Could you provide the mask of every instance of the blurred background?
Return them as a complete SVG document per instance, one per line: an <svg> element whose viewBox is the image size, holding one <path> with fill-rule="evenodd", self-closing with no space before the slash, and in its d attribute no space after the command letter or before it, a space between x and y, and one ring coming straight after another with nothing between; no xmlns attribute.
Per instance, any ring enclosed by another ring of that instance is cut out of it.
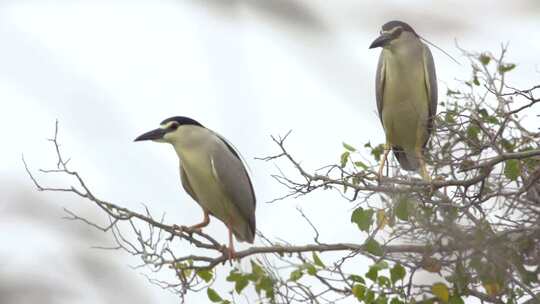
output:
<svg viewBox="0 0 540 304"><path fill-rule="evenodd" d="M501 43L511 43L507 60L519 64L508 83L522 89L540 83L540 3L536 0L495 1L485 0L454 1L266 0L86 1L4 1L0 2L0 241L0 303L161 303L178 303L178 297L149 283L141 271L130 268L139 262L123 252L98 250L91 247L112 245L111 236L83 224L62 219L65 207L100 223L106 219L89 203L68 194L38 193L23 169L22 153L33 171L56 166L53 146L45 140L53 136L55 120L59 120L59 140L72 168L78 170L99 197L140 212L146 203L156 215L167 213L167 223L190 224L200 221L202 210L180 189L176 155L165 145L131 142L138 135L157 126L162 119L177 115L190 116L225 136L239 149L250 166L258 199L257 214L258 229L271 238L297 243L312 242L312 231L295 209L299 206L320 230L322 241L359 241L363 238L349 221L352 204L342 199L337 192L329 191L272 204L264 203L286 193L269 175L276 172L275 165L253 159L278 152L269 135L282 135L293 129L287 146L310 169L338 161L343 141L356 146L384 142L376 111L374 93L374 76L379 50L367 49L384 22L397 18L411 24L419 34L441 47L462 62L460 66L432 47L438 74L440 101L448 88L469 77L471 71L455 46L469 50L499 52ZM225 243L227 233L220 222L215 220L206 231ZM40 181L53 186L69 186L69 180L43 175ZM206 303L206 293L189 295L193 303Z"/></svg>

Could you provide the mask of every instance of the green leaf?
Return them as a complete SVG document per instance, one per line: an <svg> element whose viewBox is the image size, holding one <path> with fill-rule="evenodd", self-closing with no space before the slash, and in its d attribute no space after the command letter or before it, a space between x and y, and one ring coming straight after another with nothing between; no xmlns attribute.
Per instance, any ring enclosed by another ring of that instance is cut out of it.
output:
<svg viewBox="0 0 540 304"><path fill-rule="evenodd" d="M250 279L251 280L252 280L253 274L245 275L240 273L235 270L232 270L226 280L230 282L235 282L235 289L238 294L240 294L243 289L248 285Z"/></svg>
<svg viewBox="0 0 540 304"><path fill-rule="evenodd" d="M289 278L290 281L295 281L295 282L299 280L303 275L303 273L301 269L297 269L293 271L292 271Z"/></svg>
<svg viewBox="0 0 540 304"><path fill-rule="evenodd" d="M493 297L497 296L501 291L501 286L499 283L495 282L491 282L487 283L484 283L482 284L488 296Z"/></svg>
<svg viewBox="0 0 540 304"><path fill-rule="evenodd" d="M352 281L360 283L365 284L365 281L361 276L357 275L349 275L348 279Z"/></svg>
<svg viewBox="0 0 540 304"><path fill-rule="evenodd" d="M247 278L246 277L242 277L242 278L236 281L235 284L235 291L239 294L241 294L242 290L247 286L249 282Z"/></svg>
<svg viewBox="0 0 540 304"><path fill-rule="evenodd" d="M229 274L227 278L225 279L229 282L235 282L241 279L243 275L235 270L232 270Z"/></svg>
<svg viewBox="0 0 540 304"><path fill-rule="evenodd" d="M351 222L356 223L359 229L366 232L369 232L370 226L372 225L373 221L373 217L374 211L371 209L364 210L362 207L358 207L358 208L354 210L351 216Z"/></svg>
<svg viewBox="0 0 540 304"><path fill-rule="evenodd" d="M448 111L445 115L444 120L447 123L452 124L456 122L455 118L454 118L456 114L453 112Z"/></svg>
<svg viewBox="0 0 540 304"><path fill-rule="evenodd" d="M377 280L378 281L378 285L382 287L390 287L390 279L388 277L384 276L379 276Z"/></svg>
<svg viewBox="0 0 540 304"><path fill-rule="evenodd" d="M377 227L380 229L382 229L388 224L389 220L384 209L381 209L377 211L376 219L377 217Z"/></svg>
<svg viewBox="0 0 540 304"><path fill-rule="evenodd" d="M256 263L256 262L252 260L251 263L252 268L252 272L254 275L254 276L258 278L264 276L265 274L265 273L262 267Z"/></svg>
<svg viewBox="0 0 540 304"><path fill-rule="evenodd" d="M217 303L223 301L223 300L215 290L211 288L207 288L207 295L211 302Z"/></svg>
<svg viewBox="0 0 540 304"><path fill-rule="evenodd" d="M473 82L476 86L480 86L480 83L477 76L475 75L474 74Z"/></svg>
<svg viewBox="0 0 540 304"><path fill-rule="evenodd" d="M402 265L398 263L399 264L395 264L393 268L390 270L391 280L393 284L399 280L402 280L405 276L406 275L406 271L404 267Z"/></svg>
<svg viewBox="0 0 540 304"><path fill-rule="evenodd" d="M498 119L495 116L489 115L488 111L484 108L479 108L478 112L480 115L483 121L489 123L493 124L497 124L498 123Z"/></svg>
<svg viewBox="0 0 540 304"><path fill-rule="evenodd" d="M355 161L354 164L356 167L359 167L365 170L367 170L369 167L364 163L360 161Z"/></svg>
<svg viewBox="0 0 540 304"><path fill-rule="evenodd" d="M434 295L438 298L445 303L447 303L449 299L449 291L447 286L443 283L436 283L432 285L431 290Z"/></svg>
<svg viewBox="0 0 540 304"><path fill-rule="evenodd" d="M484 53L482 53L479 57L479 61L485 66L489 64L491 60L491 58L488 54Z"/></svg>
<svg viewBox="0 0 540 304"><path fill-rule="evenodd" d="M213 277L213 274L211 270L200 270L198 271L197 272L197 276L198 276L207 283L211 281Z"/></svg>
<svg viewBox="0 0 540 304"><path fill-rule="evenodd" d="M386 296L382 295L378 297L374 303L377 304L387 304L388 302L388 298Z"/></svg>
<svg viewBox="0 0 540 304"><path fill-rule="evenodd" d="M381 156L384 152L384 146L383 144L379 144L379 145L373 148L371 152L371 153L376 161L380 161L381 157Z"/></svg>
<svg viewBox="0 0 540 304"><path fill-rule="evenodd" d="M357 151L355 150L357 149L352 146L344 142L342 143L344 148L349 151L353 152Z"/></svg>
<svg viewBox="0 0 540 304"><path fill-rule="evenodd" d="M364 302L367 303L372 303L374 301L375 297L375 292L372 290L367 290L366 294L365 292L365 297Z"/></svg>
<svg viewBox="0 0 540 304"><path fill-rule="evenodd" d="M377 270L381 270L389 268L389 266L387 262L385 261L380 261L370 267L373 267L377 269Z"/></svg>
<svg viewBox="0 0 540 304"><path fill-rule="evenodd" d="M358 185L359 184L361 179L358 175L354 175L352 179L352 183L355 185Z"/></svg>
<svg viewBox="0 0 540 304"><path fill-rule="evenodd" d="M264 290L266 294L266 297L273 299L274 297L274 292L273 287L274 283L273 282L269 277L266 276L262 278L256 286L256 290Z"/></svg>
<svg viewBox="0 0 540 304"><path fill-rule="evenodd" d="M469 275L465 269L464 265L460 262L458 262L456 266L456 268L454 272L455 277L454 282L454 288L456 288L458 292L462 293L467 287L469 283Z"/></svg>
<svg viewBox="0 0 540 304"><path fill-rule="evenodd" d="M489 117L489 114L485 108L479 108L478 113L479 113L481 117L485 119L485 118Z"/></svg>
<svg viewBox="0 0 540 304"><path fill-rule="evenodd" d="M321 259L319 257L316 252L312 252L312 257L314 261L315 265L320 266L318 267L324 268L325 266Z"/></svg>
<svg viewBox="0 0 540 304"><path fill-rule="evenodd" d="M409 219L409 201L406 197L402 197L400 198L399 198L398 202L395 208L395 214L397 218L404 221L408 221Z"/></svg>
<svg viewBox="0 0 540 304"><path fill-rule="evenodd" d="M396 297L397 298L393 298L390 302L390 304L404 304L404 302L400 300Z"/></svg>
<svg viewBox="0 0 540 304"><path fill-rule="evenodd" d="M359 284L355 284L352 289L352 292L355 297L360 301L362 301L364 297L366 288L365 286Z"/></svg>
<svg viewBox="0 0 540 304"><path fill-rule="evenodd" d="M314 276L317 272L317 270L315 266L311 264L306 264L308 263L304 264L304 268L306 269L308 274Z"/></svg>
<svg viewBox="0 0 540 304"><path fill-rule="evenodd" d="M507 160L505 163L504 174L507 178L513 181L517 180L521 173L519 161L515 159L510 159L512 160Z"/></svg>
<svg viewBox="0 0 540 304"><path fill-rule="evenodd" d="M375 282L377 280L378 274L379 269L376 268L371 266L368 271L365 275L365 277Z"/></svg>
<svg viewBox="0 0 540 304"><path fill-rule="evenodd" d="M364 249L365 247L366 251L376 256L381 256L383 255L383 251L382 248L379 243L375 240L371 238L369 238L364 244Z"/></svg>
<svg viewBox="0 0 540 304"><path fill-rule="evenodd" d="M464 304L464 302L460 296L456 295L452 295L449 299L449 304Z"/></svg>
<svg viewBox="0 0 540 304"><path fill-rule="evenodd" d="M345 151L345 152L341 154L340 159L340 165L343 169L345 167L349 158L350 154L350 152L349 151Z"/></svg>
<svg viewBox="0 0 540 304"><path fill-rule="evenodd" d="M499 123L499 119L498 121L497 117L493 116L490 116L488 117L484 120L488 123L494 124L498 124Z"/></svg>
<svg viewBox="0 0 540 304"><path fill-rule="evenodd" d="M467 135L468 138L473 141L478 141L478 136L480 132L480 128L474 125L470 124L467 129L466 131Z"/></svg>
<svg viewBox="0 0 540 304"><path fill-rule="evenodd" d="M498 71L502 74L508 72L512 70L516 67L516 65L512 63L508 63L508 64L503 63L498 66Z"/></svg>

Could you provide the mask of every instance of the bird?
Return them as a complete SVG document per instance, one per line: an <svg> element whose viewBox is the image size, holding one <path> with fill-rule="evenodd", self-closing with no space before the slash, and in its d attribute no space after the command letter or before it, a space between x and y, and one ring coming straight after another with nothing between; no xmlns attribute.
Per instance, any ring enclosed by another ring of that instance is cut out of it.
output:
<svg viewBox="0 0 540 304"><path fill-rule="evenodd" d="M416 171L420 168L420 174L425 181L430 181L431 178L427 170L423 153L433 129L433 123L437 110L437 101L438 97L436 73L433 59L430 49L422 42L421 38L410 25L404 22L393 20L384 24L380 32L380 36L373 41L369 48L382 48L379 58L376 74L376 99L378 112L385 134L386 140L384 152L379 170L379 181L382 177L383 169L390 150L392 150L401 167L408 171Z"/></svg>
<svg viewBox="0 0 540 304"><path fill-rule="evenodd" d="M180 180L184 189L194 201L198 203L203 210L204 217L202 222L187 228L191 230L200 230L209 224L211 215L224 223L228 230L229 245L227 249L228 257L231 261L236 255L233 242L233 234L238 241L253 243L255 238L256 224L255 212L256 206L256 198L252 183L241 156L229 141L217 133L205 127L197 121L191 118L183 116L175 116L163 120L158 128L145 133L135 138L135 142L148 140L161 143L168 143L172 145L179 159L180 165Z"/></svg>

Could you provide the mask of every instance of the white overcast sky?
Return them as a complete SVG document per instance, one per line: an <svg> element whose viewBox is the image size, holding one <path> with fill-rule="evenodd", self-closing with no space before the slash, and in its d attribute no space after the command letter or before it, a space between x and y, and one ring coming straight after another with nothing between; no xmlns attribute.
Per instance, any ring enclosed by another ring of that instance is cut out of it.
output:
<svg viewBox="0 0 540 304"><path fill-rule="evenodd" d="M294 208L301 207L322 232L321 240L359 242L364 238L348 220L352 206L332 191L272 204L264 203L286 192L269 175L277 171L272 164L253 160L277 151L269 136L283 134L292 129L288 147L310 169L337 161L344 141L359 147L367 142L381 143L384 137L375 113L374 76L379 50L367 49L383 23L394 18L408 22L422 35L460 59L455 43L468 50L498 52L501 43L510 42L509 61L519 63L509 82L523 88L540 83L540 6L537 1L438 1L278 0L79 1L4 1L0 2L0 164L0 214L18 204L17 193L25 193L42 199L32 207L39 210L47 199L56 212L49 223L68 229L81 226L60 220L62 206L88 213L87 203L66 195L36 194L20 163L22 153L33 168L54 166L54 152L45 140L53 134L55 118L60 121L60 138L65 152L100 197L140 211L142 202L147 203L156 214L166 212L170 223L191 224L200 220L203 212L180 190L176 156L168 146L149 143L132 143L134 137L157 126L164 118L177 115L190 116L225 136L240 150L250 166L258 199L257 228L270 237L301 243L310 242L313 234ZM51 256L61 259L66 250L91 251L90 246L99 244L74 243L67 246L60 231L45 230L30 219L14 217L0 223L0 239L4 240L0 255L17 256L6 268L19 275L31 267L43 270ZM442 101L447 88L470 74L465 60L461 66L455 64L439 51L433 49ZM132 284L160 303L178 303L178 298L147 283L143 276L136 276ZM75 296L84 298L87 283L74 280L65 285ZM226 237L223 225L215 220L207 230L225 243ZM115 253L113 261L129 272L130 259ZM110 301L95 293L88 303ZM46 178L52 185L66 180ZM194 299L207 299L204 295L192 295Z"/></svg>

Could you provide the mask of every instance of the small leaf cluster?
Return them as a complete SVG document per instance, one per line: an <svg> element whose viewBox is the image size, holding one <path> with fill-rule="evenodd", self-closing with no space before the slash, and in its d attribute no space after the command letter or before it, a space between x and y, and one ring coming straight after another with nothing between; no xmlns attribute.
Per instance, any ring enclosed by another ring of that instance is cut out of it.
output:
<svg viewBox="0 0 540 304"><path fill-rule="evenodd" d="M354 296L359 302L363 302L367 304L401 304L406 302L404 300L405 296L402 286L395 284L404 279L406 275L406 269L401 264L396 263L391 269L386 261L380 261L369 267L369 271L365 274L365 278L369 279L372 283L368 285L364 277L357 275L351 275L347 278L354 283L351 291ZM397 295L391 298L388 297L385 292L381 292L381 290L388 290ZM388 270L390 276L381 274L381 272Z"/></svg>
<svg viewBox="0 0 540 304"><path fill-rule="evenodd" d="M299 280L306 274L313 276L317 274L317 272L325 268L326 267L316 252L312 252L312 258L313 262L307 261L298 267L290 273L289 280L295 282Z"/></svg>

